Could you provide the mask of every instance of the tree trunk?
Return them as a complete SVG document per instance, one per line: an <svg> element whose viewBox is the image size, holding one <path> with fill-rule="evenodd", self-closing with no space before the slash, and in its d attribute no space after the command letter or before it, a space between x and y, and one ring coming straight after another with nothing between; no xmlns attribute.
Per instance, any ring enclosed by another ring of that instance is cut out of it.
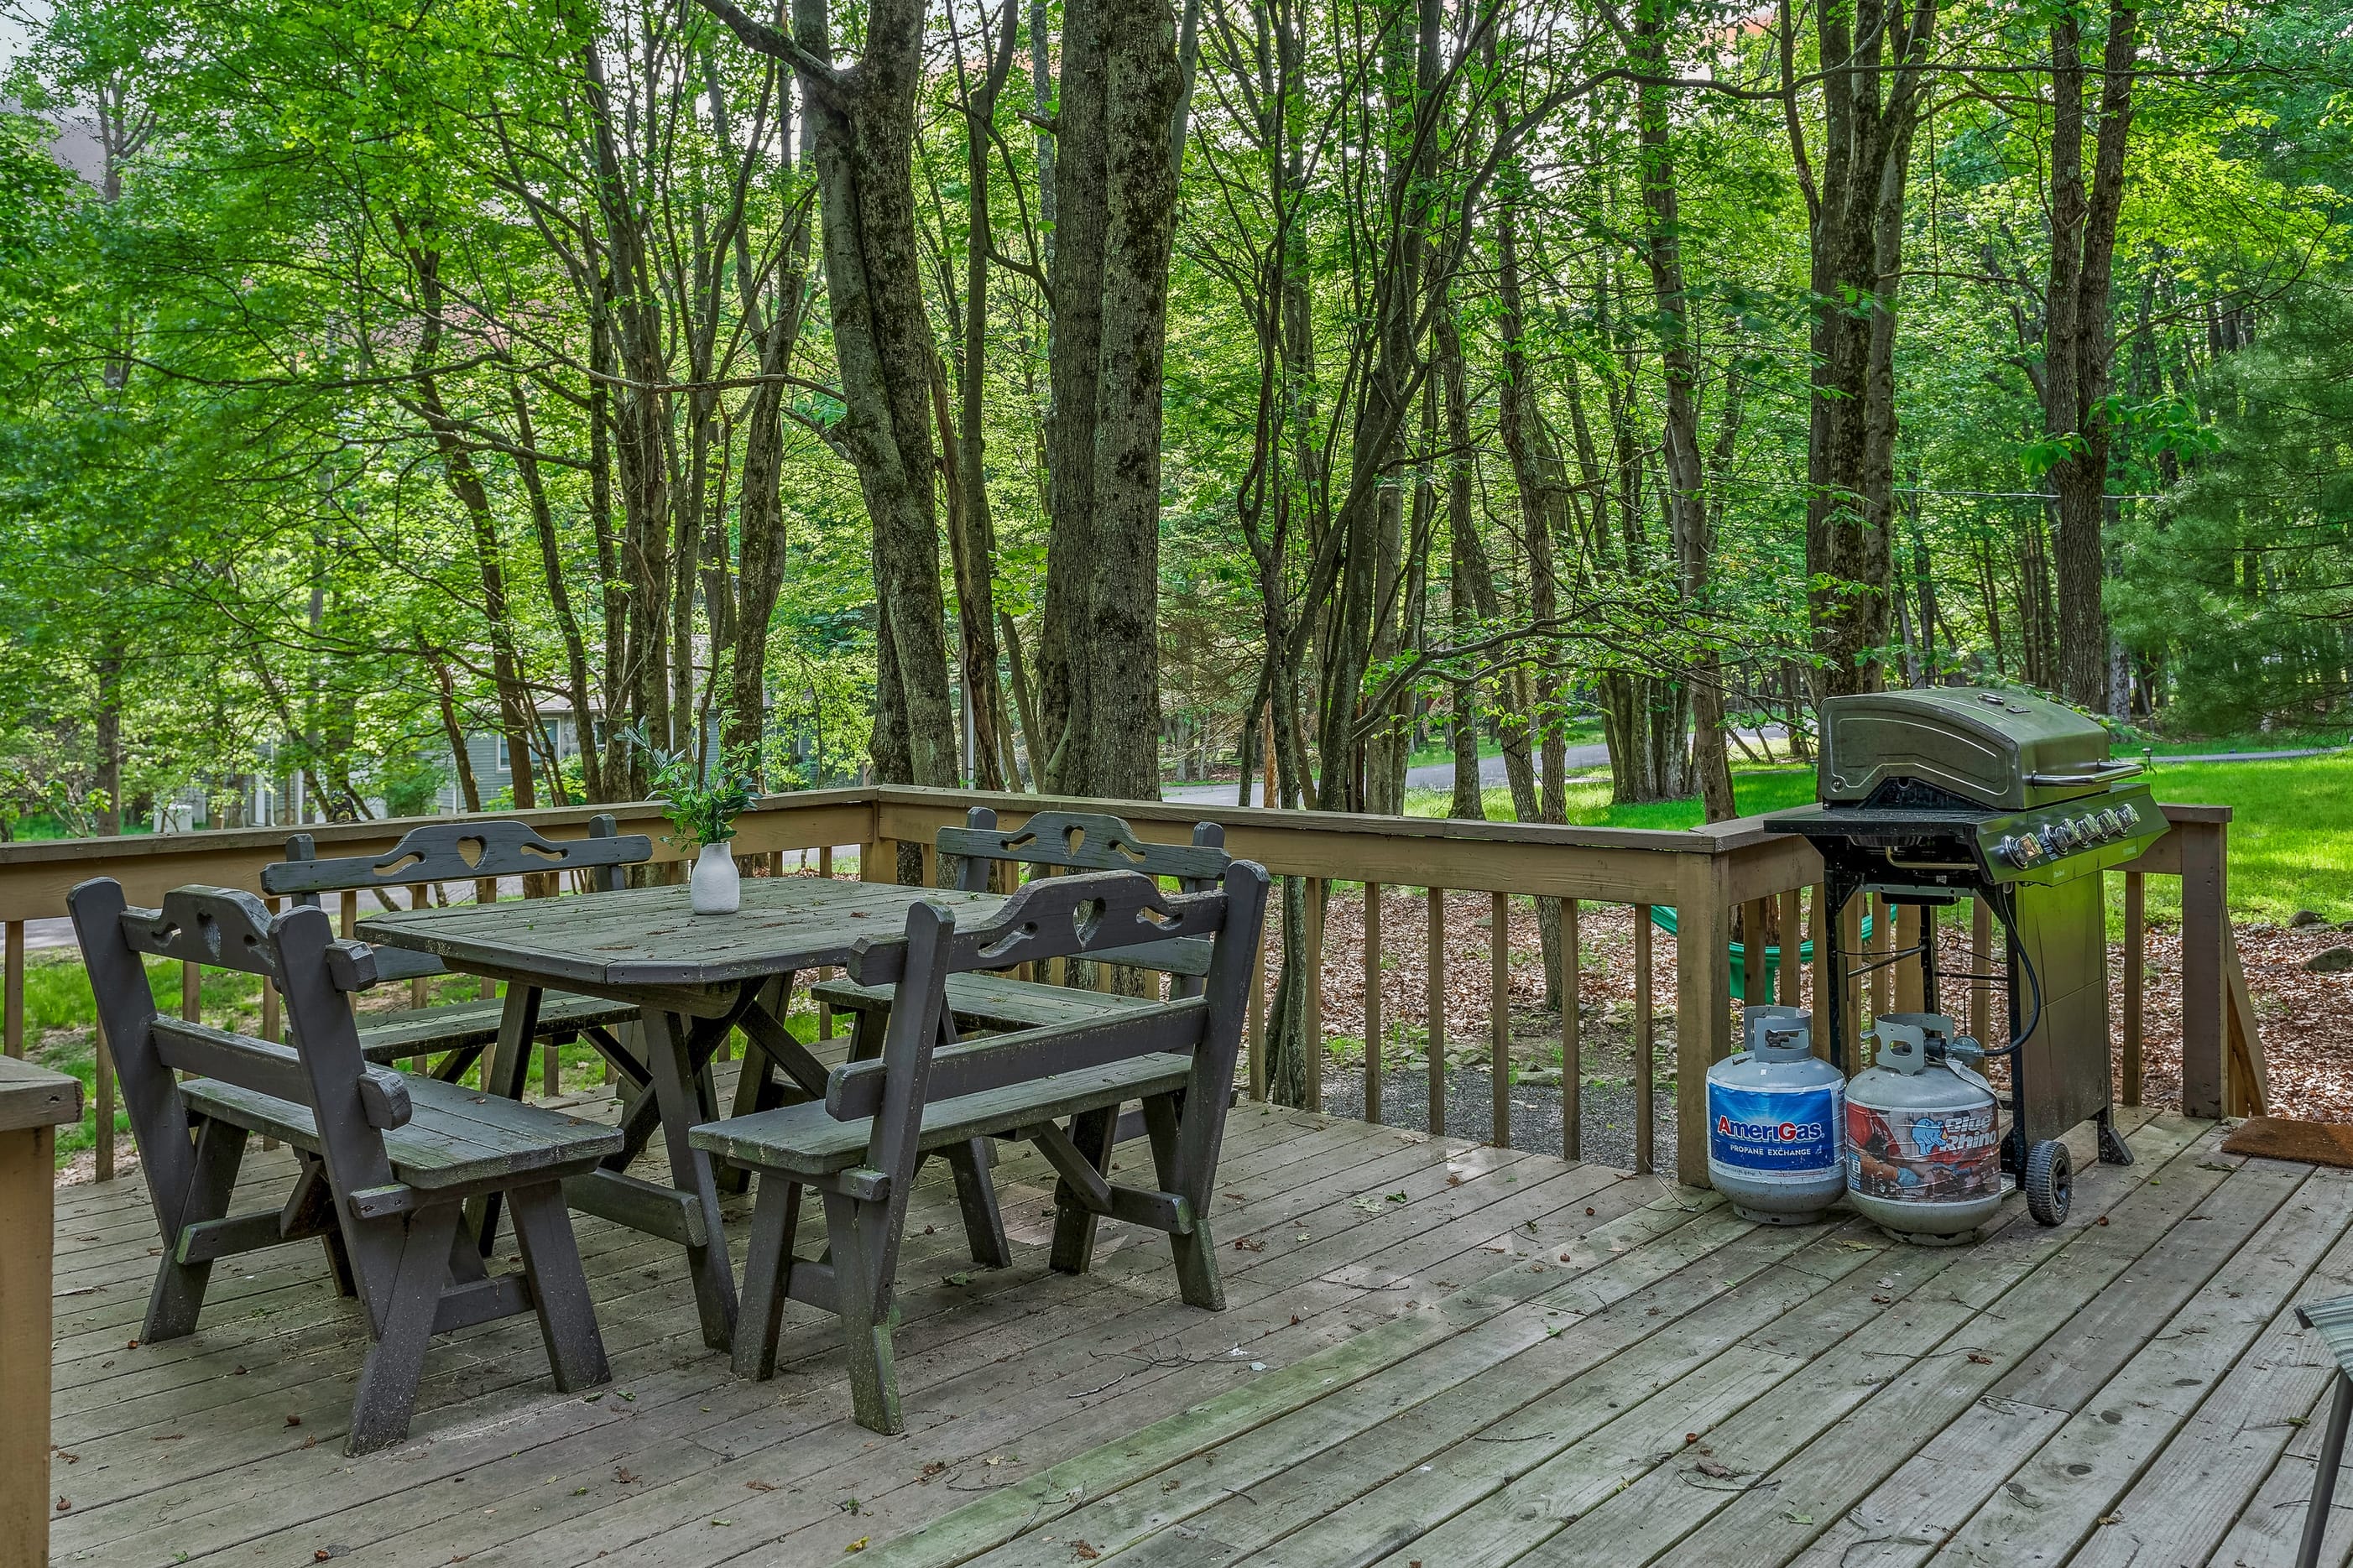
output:
<svg viewBox="0 0 2353 1568"><path fill-rule="evenodd" d="M993 233L989 192L989 135L1002 87L1009 75L1018 27L1018 0L1005 0L987 74L965 107L967 218L963 333L958 363L957 416L952 479L959 498L951 534L961 628L962 683L972 721L976 783L982 789L999 790L1018 783L1006 777L1000 721L1004 705L998 677L993 566L997 552L985 466L984 401L989 267Z"/></svg>
<svg viewBox="0 0 2353 1568"><path fill-rule="evenodd" d="M1892 579L1891 528L1895 434L1894 356L1909 150L1927 89L1926 66L1936 13L1936 0L1825 0L1816 10L1825 110L1819 190L1799 121L1791 58L1793 20L1784 0L1780 18L1785 116L1810 216L1811 288L1816 300L1810 412L1807 567L1819 697L1877 689L1881 677L1875 650L1886 641Z"/></svg>
<svg viewBox="0 0 2353 1568"><path fill-rule="evenodd" d="M1446 513L1450 540L1449 616L1451 632L1459 642L1473 637L1480 618L1472 581L1475 529L1469 405L1459 321L1451 304L1438 314L1431 334L1444 395L1448 471ZM1477 685L1463 679L1452 683L1453 713L1449 727L1454 770L1451 816L1485 820L1477 721Z"/></svg>
<svg viewBox="0 0 2353 1568"><path fill-rule="evenodd" d="M2085 89L2080 16L2073 7L2059 8L2051 26L2053 95L2050 217L2052 234L2044 336L2044 437L2060 453L2047 473L2056 501L2058 687L2068 701L2096 710L2109 708L2109 634L2102 602L2106 484L2112 431L2105 404L2113 386L2112 278L2137 58L2137 11L2111 0L2100 89L2096 153L2088 194L2084 171Z"/></svg>
<svg viewBox="0 0 2353 1568"><path fill-rule="evenodd" d="M120 836L123 825L121 727L124 658L120 639L111 636L102 643L100 654L91 664L97 690L93 714L93 740L96 752L96 789L101 800L91 815L93 831L99 836Z"/></svg>
<svg viewBox="0 0 2353 1568"><path fill-rule="evenodd" d="M1679 192L1670 138L1666 87L1647 81L1637 94L1641 185L1646 219L1644 250L1652 280L1665 398L1663 447L1669 520L1684 605L1705 616L1714 542L1705 501L1705 479L1700 447L1696 351L1693 343L1680 240ZM1698 780L1706 821L1725 821L1736 815L1725 738L1720 662L1711 643L1694 658L1690 685L1694 728L1691 765ZM1662 12L1669 0L1638 0L1630 48L1636 67L1657 78L1667 74Z"/></svg>
<svg viewBox="0 0 2353 1568"><path fill-rule="evenodd" d="M875 536L879 672L875 760L882 781L953 788L958 782L955 717L950 695L932 477L935 468L928 365L934 345L921 295L913 174L915 93L922 72L924 8L919 0L882 0L868 8L861 58L847 71L834 67L827 0L794 0L792 37L750 18L726 0L702 0L752 47L793 64L801 82L822 217L824 263L844 405L838 443L854 464Z"/></svg>
<svg viewBox="0 0 2353 1568"><path fill-rule="evenodd" d="M1169 157L1169 132L1183 87L1172 21L1163 0L1112 0L1105 5L1106 210L1092 499L1097 529L1090 584L1088 783L1092 793L1124 799L1159 798L1157 616L1163 383L1168 275L1174 228L1176 176Z"/></svg>
<svg viewBox="0 0 2353 1568"><path fill-rule="evenodd" d="M1063 8L1059 104L1052 176L1055 217L1050 273L1050 403L1045 435L1050 515L1047 571L1034 658L1041 732L1032 736L1032 766L1048 794L1092 794L1090 735L1094 727L1088 666L1097 656L1092 624L1092 555L1097 531L1095 503L1097 406L1101 389L1108 189L1107 11L1129 0L1067 0Z"/></svg>
<svg viewBox="0 0 2353 1568"><path fill-rule="evenodd" d="M568 694L572 703L582 766L584 792L589 801L601 803L616 798L606 787L602 760L592 738L593 703L586 645L566 583L553 509L539 469L534 426L520 378L510 376L509 388L516 421L519 472L530 504L544 584L565 647ZM561 773L551 765L551 780L559 804L565 804Z"/></svg>
<svg viewBox="0 0 2353 1568"><path fill-rule="evenodd" d="M613 453L620 484L624 526L619 562L628 594L624 658L630 718L648 739L660 747L674 743L667 619L673 564L669 536L671 503L667 354L658 294L649 252L648 219L629 187L627 163L600 51L592 40L581 52L597 173L598 203L611 279L604 288L617 378L612 393ZM641 758L630 766L632 791L643 782Z"/></svg>

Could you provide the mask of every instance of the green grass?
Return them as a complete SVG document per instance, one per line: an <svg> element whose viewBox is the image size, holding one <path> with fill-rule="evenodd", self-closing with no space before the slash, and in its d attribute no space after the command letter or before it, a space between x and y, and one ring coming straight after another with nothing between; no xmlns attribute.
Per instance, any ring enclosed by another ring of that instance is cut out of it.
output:
<svg viewBox="0 0 2353 1568"><path fill-rule="evenodd" d="M2234 811L2229 832L2228 897L2233 917L2281 923L2298 910L2311 909L2334 921L2353 920L2353 753L2325 757L2263 762L2157 764L2148 780L2158 798L2163 802L2229 805ZM2178 909L2178 882L2156 878L2149 882L2151 909Z"/></svg>
<svg viewBox="0 0 2353 1568"><path fill-rule="evenodd" d="M1572 826L1683 830L1702 824L1704 814L1696 798L1623 806L1610 804L1610 781L1606 775L1570 781L1566 790L1566 819ZM1808 804L1814 799L1814 773L1810 766L1737 770L1735 774L1736 801L1742 815L1752 814ZM1405 815L1426 817L1446 816L1451 799L1449 791L1409 790ZM1509 789L1500 786L1485 791L1485 805L1490 820L1513 820L1513 807Z"/></svg>
<svg viewBox="0 0 2353 1568"><path fill-rule="evenodd" d="M1565 745L1571 747L1601 743L1604 739L1603 722L1599 715L1585 715L1568 721L1562 729ZM1408 766L1422 766L1452 762L1453 753L1451 744L1442 739L1436 743L1417 750L1409 754ZM1482 739L1478 753L1482 758L1502 755L1502 747L1493 740Z"/></svg>

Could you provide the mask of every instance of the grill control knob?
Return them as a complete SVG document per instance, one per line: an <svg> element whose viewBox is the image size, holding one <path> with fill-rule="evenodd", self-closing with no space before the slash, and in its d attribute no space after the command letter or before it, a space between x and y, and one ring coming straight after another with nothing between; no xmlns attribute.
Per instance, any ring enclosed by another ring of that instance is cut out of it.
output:
<svg viewBox="0 0 2353 1568"><path fill-rule="evenodd" d="M2025 868L2036 858L2032 839L2006 836L1997 845L1994 852L1997 858L2014 868Z"/></svg>
<svg viewBox="0 0 2353 1568"><path fill-rule="evenodd" d="M2116 809L2124 829L2129 830L2137 828L2140 819L2140 815L2136 806L2129 803L2125 803Z"/></svg>
<svg viewBox="0 0 2353 1568"><path fill-rule="evenodd" d="M2113 808L2099 814L2104 833L2110 837L2123 837L2127 828L2127 825L2119 812Z"/></svg>

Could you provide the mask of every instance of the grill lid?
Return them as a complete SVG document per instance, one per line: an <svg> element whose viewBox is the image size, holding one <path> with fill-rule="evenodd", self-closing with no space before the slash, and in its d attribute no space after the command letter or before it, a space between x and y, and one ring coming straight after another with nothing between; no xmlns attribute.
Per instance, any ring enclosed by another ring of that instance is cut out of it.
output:
<svg viewBox="0 0 2353 1568"><path fill-rule="evenodd" d="M1930 688L1830 698L1823 705L1819 796L1825 804L1900 803L1906 791L1922 784L1990 810L2015 811L2096 793L2137 771L2138 763L2110 760L2108 734L2099 724L2072 710L2032 694L1970 688Z"/></svg>

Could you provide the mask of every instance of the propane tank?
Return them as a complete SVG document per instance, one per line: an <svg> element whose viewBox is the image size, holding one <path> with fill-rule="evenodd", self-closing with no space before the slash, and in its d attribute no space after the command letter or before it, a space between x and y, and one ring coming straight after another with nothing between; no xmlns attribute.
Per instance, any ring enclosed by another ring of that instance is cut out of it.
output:
<svg viewBox="0 0 2353 1568"><path fill-rule="evenodd" d="M1845 1107L1845 1173L1848 1195L1854 1207L1900 1240L1924 1245L1949 1245L1972 1240L2002 1203L1996 1096L1989 1084L1966 1063L1983 1058L1977 1041L1956 1036L1951 1019L1933 1014L1889 1014L1873 1020L1874 1064L1848 1083Z"/></svg>
<svg viewBox="0 0 2353 1568"><path fill-rule="evenodd" d="M1711 1183L1743 1217L1767 1225L1792 1226L1816 1222L1837 1200L1846 1186L1840 1153L1845 1081L1836 1067L1811 1055L1810 1013L1795 1007L1760 1004L1746 1007L1743 1018L1744 1049L1710 1068L1705 1084L1710 1129L1708 1169Z"/></svg>

